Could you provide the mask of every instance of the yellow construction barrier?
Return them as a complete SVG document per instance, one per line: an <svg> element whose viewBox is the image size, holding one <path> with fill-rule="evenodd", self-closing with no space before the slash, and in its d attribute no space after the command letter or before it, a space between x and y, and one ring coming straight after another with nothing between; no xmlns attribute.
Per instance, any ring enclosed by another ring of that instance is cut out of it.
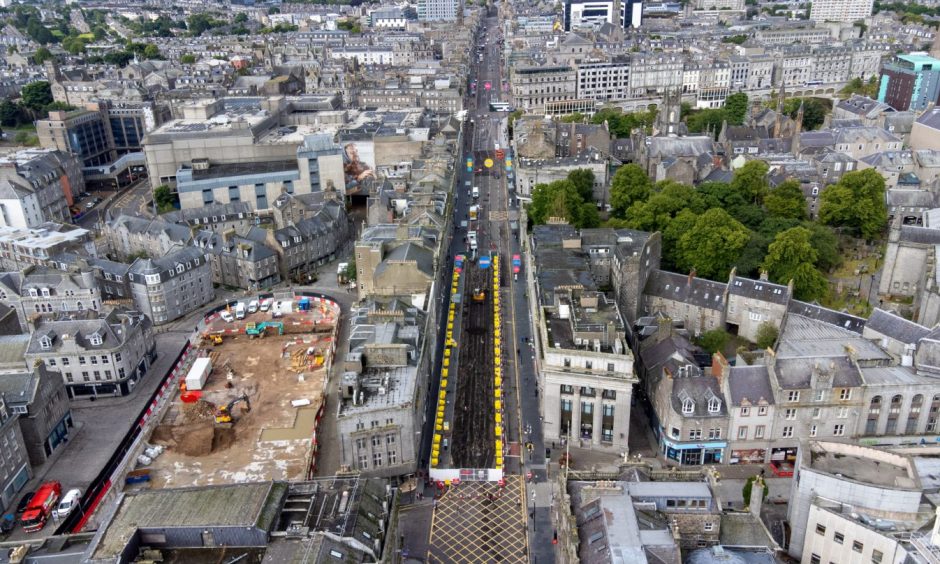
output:
<svg viewBox="0 0 940 564"><path fill-rule="evenodd" d="M441 377L445 379L447 378L449 373L449 369L447 368L442 368L441 375Z"/></svg>
<svg viewBox="0 0 940 564"><path fill-rule="evenodd" d="M442 435L437 433L434 435L433 442L434 444L438 444L440 443L442 439Z"/></svg>
<svg viewBox="0 0 940 564"><path fill-rule="evenodd" d="M501 377L496 377L495 380L495 385L497 388L501 387L502 381Z"/></svg>
<svg viewBox="0 0 940 564"><path fill-rule="evenodd" d="M442 399L446 399L446 391L442 390L441 390L439 394L439 398Z"/></svg>
<svg viewBox="0 0 940 564"><path fill-rule="evenodd" d="M496 388L494 391L494 396L497 398L501 398L501 393L502 393L500 388Z"/></svg>
<svg viewBox="0 0 940 564"><path fill-rule="evenodd" d="M496 439L495 444L497 453L502 451L502 446L503 444L501 439Z"/></svg>
<svg viewBox="0 0 940 564"><path fill-rule="evenodd" d="M446 379L442 379L441 382L441 386L442 388L446 388L448 383L448 380Z"/></svg>
<svg viewBox="0 0 940 564"><path fill-rule="evenodd" d="M449 358L445 358L444 360L443 358L443 367L449 367L450 361L450 359Z"/></svg>
<svg viewBox="0 0 940 564"><path fill-rule="evenodd" d="M496 413L495 415L495 419L497 424L501 424L502 422L502 416L500 413Z"/></svg>
<svg viewBox="0 0 940 564"><path fill-rule="evenodd" d="M438 458L434 458L432 457L431 461L432 467L437 467L439 462Z"/></svg>
<svg viewBox="0 0 940 564"><path fill-rule="evenodd" d="M495 400L494 405L494 406L497 411L501 411L502 405L501 400Z"/></svg>
<svg viewBox="0 0 940 564"><path fill-rule="evenodd" d="M440 431L442 431L442 425L440 421L437 421L435 425L435 430Z"/></svg>
<svg viewBox="0 0 940 564"><path fill-rule="evenodd" d="M497 425L495 428L495 434L497 438L499 438L503 435L502 434L503 429L501 425Z"/></svg>
<svg viewBox="0 0 940 564"><path fill-rule="evenodd" d="M450 348L446 348L444 352L444 357L446 358L450 358L451 354L451 350Z"/></svg>

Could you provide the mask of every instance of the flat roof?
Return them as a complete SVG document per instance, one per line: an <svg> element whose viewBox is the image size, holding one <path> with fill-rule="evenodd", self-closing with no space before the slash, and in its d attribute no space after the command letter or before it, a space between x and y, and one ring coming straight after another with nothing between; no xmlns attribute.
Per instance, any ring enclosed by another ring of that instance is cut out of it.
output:
<svg viewBox="0 0 940 564"><path fill-rule="evenodd" d="M910 461L907 457L878 449L842 443L826 442L814 442L809 445L808 451L809 467L814 470L862 483L892 488L913 489L920 485Z"/></svg>

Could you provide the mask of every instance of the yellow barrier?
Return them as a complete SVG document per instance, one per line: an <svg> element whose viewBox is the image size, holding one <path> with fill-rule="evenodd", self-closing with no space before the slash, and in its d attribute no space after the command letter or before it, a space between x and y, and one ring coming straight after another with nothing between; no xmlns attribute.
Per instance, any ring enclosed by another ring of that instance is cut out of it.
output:
<svg viewBox="0 0 940 564"><path fill-rule="evenodd" d="M442 379L441 382L441 386L442 388L446 388L448 383L448 380L446 379Z"/></svg>
<svg viewBox="0 0 940 564"><path fill-rule="evenodd" d="M494 405L495 409L498 411L500 411L502 407L501 400L495 400Z"/></svg>
<svg viewBox="0 0 940 564"><path fill-rule="evenodd" d="M495 428L495 434L497 438L499 438L503 435L502 434L503 429L501 425L497 425Z"/></svg>

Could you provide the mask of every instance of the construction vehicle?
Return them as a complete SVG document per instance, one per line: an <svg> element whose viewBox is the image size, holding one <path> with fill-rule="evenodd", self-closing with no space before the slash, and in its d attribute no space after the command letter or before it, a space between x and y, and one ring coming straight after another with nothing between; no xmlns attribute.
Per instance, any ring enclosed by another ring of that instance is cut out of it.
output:
<svg viewBox="0 0 940 564"><path fill-rule="evenodd" d="M246 325L246 334L251 337L259 336L264 338L266 329L270 327L276 328L279 336L284 334L284 326L282 322L265 321L258 323L251 322Z"/></svg>
<svg viewBox="0 0 940 564"><path fill-rule="evenodd" d="M214 333L212 334L208 333L204 333L201 337L202 337L202 345L211 344L215 346L223 344L223 335Z"/></svg>
<svg viewBox="0 0 940 564"><path fill-rule="evenodd" d="M232 400L226 405L217 408L215 412L215 423L221 425L229 425L233 424L235 420L232 415L234 409L237 404L244 402L242 410L244 414L251 411L250 401L247 395L242 395Z"/></svg>
<svg viewBox="0 0 940 564"><path fill-rule="evenodd" d="M473 292L472 297L473 301L479 302L483 302L485 299L485 291L481 288L476 288Z"/></svg>

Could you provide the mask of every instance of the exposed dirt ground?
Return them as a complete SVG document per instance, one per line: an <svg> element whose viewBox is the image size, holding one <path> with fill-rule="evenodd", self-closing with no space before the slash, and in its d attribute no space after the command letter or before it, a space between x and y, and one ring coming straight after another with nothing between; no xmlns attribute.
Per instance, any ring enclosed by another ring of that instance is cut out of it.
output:
<svg viewBox="0 0 940 564"><path fill-rule="evenodd" d="M280 337L275 330L269 330L264 338L251 339L244 334L226 335L221 345L206 344L202 353L212 358L212 372L197 403L184 403L177 397L151 438L151 443L166 445L166 451L151 463L152 488L175 487L275 479L286 480L303 478L307 471L316 413L322 403L331 346L329 334L286 334ZM221 406L242 395L247 395L252 406L249 412L242 403L231 409L235 422L229 429L214 423L215 406ZM291 325L294 330L314 313L285 315L285 328ZM309 400L311 405L298 408L291 406L291 400ZM217 321L219 327L232 331L237 325ZM328 330L322 323L315 330ZM309 332L314 330L314 325L307 325Z"/></svg>

